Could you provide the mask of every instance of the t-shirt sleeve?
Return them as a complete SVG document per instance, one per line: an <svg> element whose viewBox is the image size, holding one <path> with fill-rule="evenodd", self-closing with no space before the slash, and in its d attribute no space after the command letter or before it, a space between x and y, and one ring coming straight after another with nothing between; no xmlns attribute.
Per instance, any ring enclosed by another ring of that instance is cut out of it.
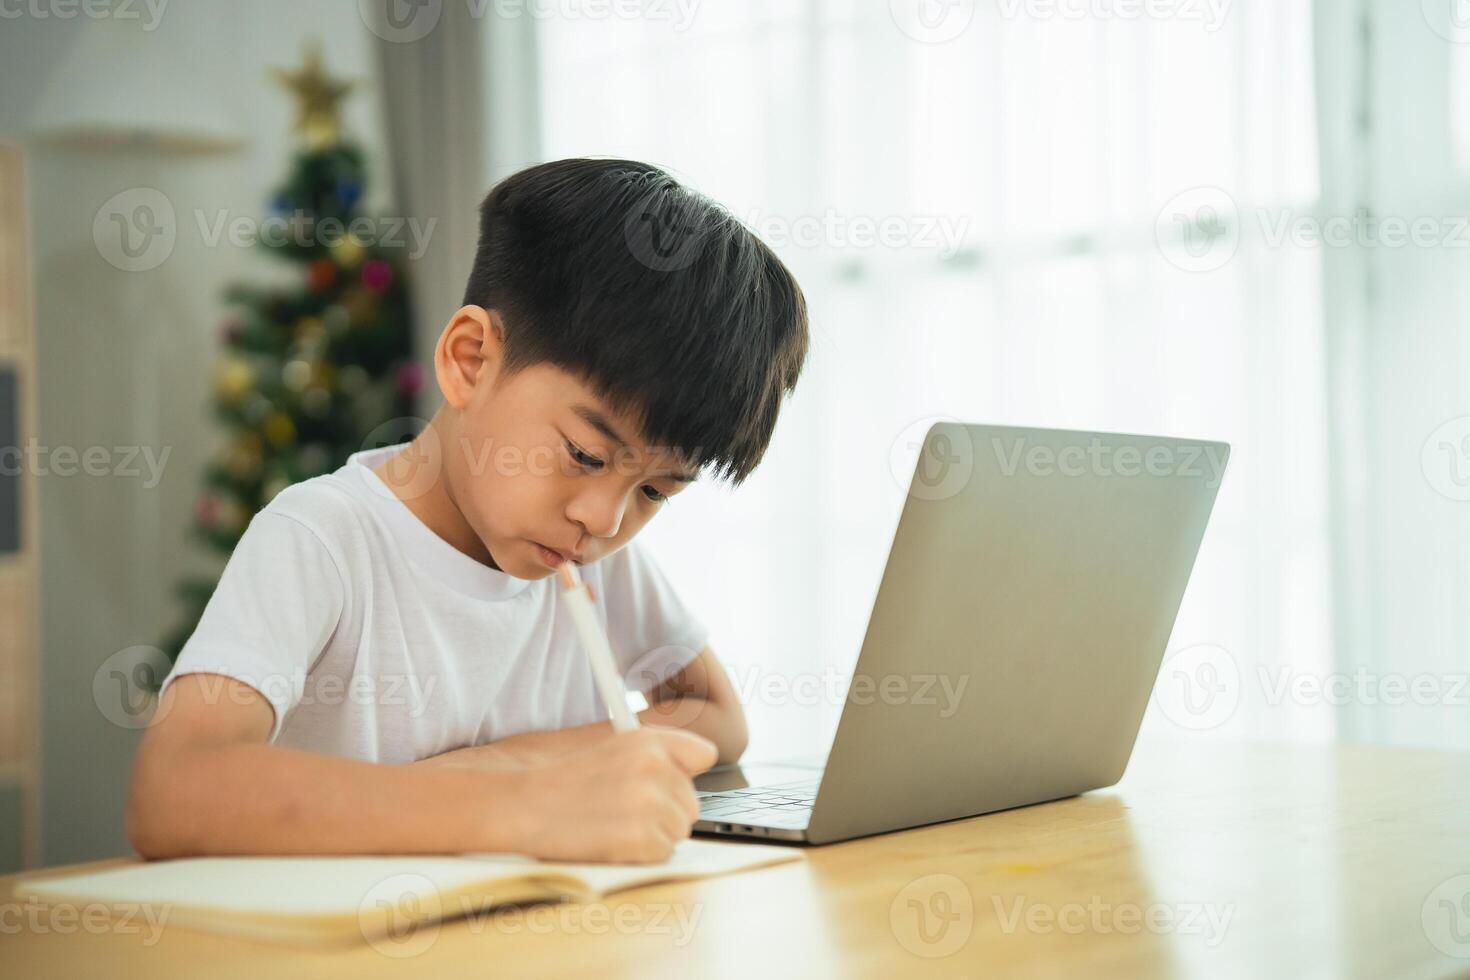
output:
<svg viewBox="0 0 1470 980"><path fill-rule="evenodd" d="M270 738L273 742L280 733L285 717L302 700L306 674L329 640L343 613L346 589L338 564L316 532L294 517L266 510L255 515L234 549L197 626L181 652L162 689L186 674L211 673L233 678L259 691L276 713Z"/></svg>
<svg viewBox="0 0 1470 980"><path fill-rule="evenodd" d="M692 661L707 643L707 627L681 599L650 553L637 542L631 542L602 561L600 589L606 612L609 641L628 690L643 692L652 689Z"/></svg>

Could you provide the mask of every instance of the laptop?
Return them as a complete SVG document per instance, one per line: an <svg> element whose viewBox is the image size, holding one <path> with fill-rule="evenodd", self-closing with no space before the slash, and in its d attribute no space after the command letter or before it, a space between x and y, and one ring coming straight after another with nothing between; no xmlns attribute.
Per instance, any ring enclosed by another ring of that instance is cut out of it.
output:
<svg viewBox="0 0 1470 980"><path fill-rule="evenodd" d="M1113 785L1121 778L1132 750L1230 453L1227 443L1148 436L939 422L925 432L833 741L823 766L778 762L721 766L695 777L701 810L695 833L822 844L1050 801Z"/></svg>

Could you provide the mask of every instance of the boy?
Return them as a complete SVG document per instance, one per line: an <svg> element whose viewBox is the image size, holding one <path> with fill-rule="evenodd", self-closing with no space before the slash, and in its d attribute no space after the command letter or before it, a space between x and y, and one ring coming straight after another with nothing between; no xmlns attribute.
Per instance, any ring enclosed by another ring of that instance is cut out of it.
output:
<svg viewBox="0 0 1470 980"><path fill-rule="evenodd" d="M741 755L747 742L743 711L698 622L632 537L706 467L738 485L756 467L769 442L784 395L793 390L808 350L805 299L790 273L761 242L723 210L653 166L629 161L576 159L530 167L495 186L482 204L479 243L464 301L438 339L432 362L445 404L412 443L356 453L340 470L286 489L251 521L165 687L135 764L127 811L129 840L145 858L200 854L515 851L555 860L648 862L665 859L698 816L691 776ZM564 559L580 563L629 686L649 698L639 731L614 735L560 597L554 567Z"/></svg>

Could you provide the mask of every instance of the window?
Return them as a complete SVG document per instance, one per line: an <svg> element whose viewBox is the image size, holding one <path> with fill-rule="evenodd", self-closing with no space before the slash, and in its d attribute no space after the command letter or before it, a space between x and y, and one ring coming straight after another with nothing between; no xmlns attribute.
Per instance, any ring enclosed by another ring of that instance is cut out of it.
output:
<svg viewBox="0 0 1470 980"><path fill-rule="evenodd" d="M695 485L645 532L670 574L704 615L752 717L751 758L787 753L794 740L820 748L831 734L854 661L904 493L889 457L905 430L927 417L1220 438L1236 449L1168 652L1204 645L1224 650L1238 705L1209 729L1231 735L1328 737L1327 714L1270 702L1268 680L1282 670L1328 670L1329 649L1320 255L1284 249L1269 233L1278 217L1308 210L1317 200L1310 3L1297 0L1227 4L1217 24L1203 4L1148 5L1166 15L1136 20L1067 14L1081 5L951 4L974 18L955 39L929 44L903 33L885 3L768 1L695 5L687 26L671 16L609 21L550 19L539 25L543 158L613 153L663 164L728 206L772 243L801 279L813 310L813 355L762 469L737 493ZM1188 235L1239 242L1219 263L1191 260ZM1145 727L1167 732L1176 719L1154 704Z"/></svg>

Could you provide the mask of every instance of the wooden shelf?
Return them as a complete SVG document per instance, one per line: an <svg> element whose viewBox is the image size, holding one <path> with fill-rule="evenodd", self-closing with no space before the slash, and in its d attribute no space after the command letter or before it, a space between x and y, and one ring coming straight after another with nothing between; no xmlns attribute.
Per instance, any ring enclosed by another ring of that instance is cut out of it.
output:
<svg viewBox="0 0 1470 980"><path fill-rule="evenodd" d="M17 790L19 796L8 795L0 836L19 843L19 860L23 866L35 866L40 859L39 624L39 526L35 477L23 471L18 475L0 475L0 514L0 650L0 787ZM0 370L6 373L0 388L0 446L23 445L35 432L36 377L28 209L23 154L17 146L0 142ZM4 860L14 861L13 851Z"/></svg>

